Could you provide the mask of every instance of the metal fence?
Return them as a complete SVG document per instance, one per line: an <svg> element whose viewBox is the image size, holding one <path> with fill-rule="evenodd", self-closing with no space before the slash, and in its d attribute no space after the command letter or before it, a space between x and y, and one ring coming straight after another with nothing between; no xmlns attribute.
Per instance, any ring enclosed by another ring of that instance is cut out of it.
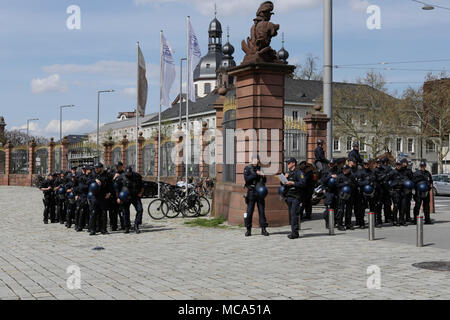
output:
<svg viewBox="0 0 450 320"><path fill-rule="evenodd" d="M6 159L6 154L4 150L0 150L0 174L4 174L5 173Z"/></svg>
<svg viewBox="0 0 450 320"><path fill-rule="evenodd" d="M293 157L297 159L297 162L306 161L307 157L307 134L303 130L295 129L288 129L290 130L285 130L284 135L284 159L285 171L287 171L286 162L289 158Z"/></svg>
<svg viewBox="0 0 450 320"><path fill-rule="evenodd" d="M18 147L20 148L13 148L11 152L11 173L14 174L28 174L29 171L28 166L28 151L25 146L24 148Z"/></svg>
<svg viewBox="0 0 450 320"><path fill-rule="evenodd" d="M47 173L48 165L48 151L47 147L43 147L36 150L35 150L33 159L34 163L34 170L33 174L45 175Z"/></svg>

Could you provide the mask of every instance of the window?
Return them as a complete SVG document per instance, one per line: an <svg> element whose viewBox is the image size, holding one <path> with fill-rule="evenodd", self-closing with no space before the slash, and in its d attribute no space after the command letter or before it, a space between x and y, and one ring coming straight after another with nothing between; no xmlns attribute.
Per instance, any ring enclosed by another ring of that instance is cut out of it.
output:
<svg viewBox="0 0 450 320"><path fill-rule="evenodd" d="M209 94L211 91L211 84L209 83L205 83L204 88L204 92L205 94Z"/></svg>
<svg viewBox="0 0 450 320"><path fill-rule="evenodd" d="M429 139L426 143L426 151L427 153L431 153L436 151L436 146L434 142L430 140Z"/></svg>
<svg viewBox="0 0 450 320"><path fill-rule="evenodd" d="M337 138L334 139L333 147L334 151L340 151L340 140Z"/></svg>
<svg viewBox="0 0 450 320"><path fill-rule="evenodd" d="M365 144L366 139L367 138L363 137L361 138L360 139L360 150L362 151L366 151L366 142Z"/></svg>
<svg viewBox="0 0 450 320"><path fill-rule="evenodd" d="M410 138L408 138L408 153L414 153L414 139Z"/></svg>
<svg viewBox="0 0 450 320"><path fill-rule="evenodd" d="M294 111L292 112L293 120L298 120L298 111Z"/></svg>
<svg viewBox="0 0 450 320"><path fill-rule="evenodd" d="M295 133L293 136L293 144L292 146L293 150L297 150L298 148L298 137Z"/></svg>
<svg viewBox="0 0 450 320"><path fill-rule="evenodd" d="M397 138L396 143L396 151L398 152L402 152L402 138Z"/></svg>
<svg viewBox="0 0 450 320"><path fill-rule="evenodd" d="M210 64L206 64L206 68L210 68Z"/></svg>
<svg viewBox="0 0 450 320"><path fill-rule="evenodd" d="M351 151L352 149L352 137L348 137L347 139L346 148L347 146L347 151Z"/></svg>

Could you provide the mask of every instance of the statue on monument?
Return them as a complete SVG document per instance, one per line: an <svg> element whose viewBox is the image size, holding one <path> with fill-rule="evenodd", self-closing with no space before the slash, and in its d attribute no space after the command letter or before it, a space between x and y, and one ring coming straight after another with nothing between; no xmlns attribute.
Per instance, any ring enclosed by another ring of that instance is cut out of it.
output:
<svg viewBox="0 0 450 320"><path fill-rule="evenodd" d="M274 5L271 1L266 1L261 4L256 14L257 17L254 20L254 24L251 29L251 37L247 38L247 41L243 40L242 43L242 49L246 54L242 64L255 63L282 63L281 59L278 59L276 51L270 47L271 39L276 36L281 25L270 22L271 16L273 15Z"/></svg>

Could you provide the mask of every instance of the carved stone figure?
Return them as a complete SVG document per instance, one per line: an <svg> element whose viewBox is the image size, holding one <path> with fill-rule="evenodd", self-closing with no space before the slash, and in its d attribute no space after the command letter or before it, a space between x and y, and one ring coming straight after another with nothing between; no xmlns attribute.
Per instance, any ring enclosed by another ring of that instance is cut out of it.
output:
<svg viewBox="0 0 450 320"><path fill-rule="evenodd" d="M277 52L270 47L271 39L276 36L281 25L270 22L271 16L273 15L274 5L271 1L267 1L261 4L256 14L256 18L254 20L254 24L251 29L251 37L247 38L247 41L243 40L242 43L242 49L246 54L246 55L242 64L253 63L284 63L277 56Z"/></svg>

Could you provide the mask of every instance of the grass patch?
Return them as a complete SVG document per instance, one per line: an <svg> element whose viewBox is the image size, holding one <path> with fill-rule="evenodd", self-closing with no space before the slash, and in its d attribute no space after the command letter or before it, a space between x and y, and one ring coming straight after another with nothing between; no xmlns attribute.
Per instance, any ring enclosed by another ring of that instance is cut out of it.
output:
<svg viewBox="0 0 450 320"><path fill-rule="evenodd" d="M218 218L208 219L203 218L199 218L189 221L188 221L183 224L193 227L197 227L218 228L225 229L229 227L222 224L226 222L226 220L223 216Z"/></svg>

